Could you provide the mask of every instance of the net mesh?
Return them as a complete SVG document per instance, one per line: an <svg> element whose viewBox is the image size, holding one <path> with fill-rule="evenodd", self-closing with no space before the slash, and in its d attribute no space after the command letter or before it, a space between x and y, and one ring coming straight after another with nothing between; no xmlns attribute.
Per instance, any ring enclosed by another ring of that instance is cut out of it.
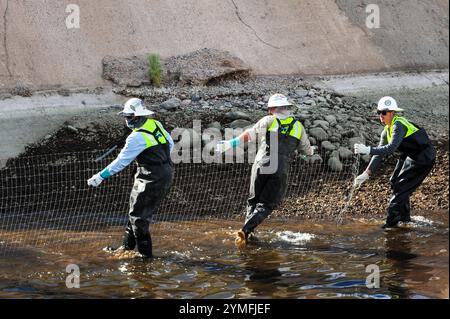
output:
<svg viewBox="0 0 450 319"><path fill-rule="evenodd" d="M62 245L82 242L126 225L129 206L129 196L133 182L135 166L131 165L96 188L87 187L87 179L105 167L118 153L117 149L106 157L100 157L105 151L100 151L24 156L8 160L0 171L0 252L4 252L13 247L26 246L49 246L56 250ZM201 163L194 164L183 163L175 165L174 179L170 192L153 218L153 227L157 227L160 222L175 221L197 221L211 218L218 219L243 219L250 182L251 165L246 163L235 164ZM274 214L285 215L320 214L325 212L323 206L317 205L317 199L322 198L329 202L329 208L338 214L345 204L342 200L343 191L348 188L355 173L356 156L342 161L342 170L334 171L324 162L312 163L298 156L293 162L290 169L287 193L282 205ZM120 239L111 237L112 242Z"/></svg>

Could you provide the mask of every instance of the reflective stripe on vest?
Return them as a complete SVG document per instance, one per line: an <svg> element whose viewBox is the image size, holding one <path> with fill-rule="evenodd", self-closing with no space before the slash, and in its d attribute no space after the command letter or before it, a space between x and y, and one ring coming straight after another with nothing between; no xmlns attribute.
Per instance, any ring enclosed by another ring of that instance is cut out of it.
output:
<svg viewBox="0 0 450 319"><path fill-rule="evenodd" d="M132 131L141 133L144 138L146 142L146 148L152 147L161 144L166 144L167 142L166 138L165 138L161 124L157 121L153 119L147 119L147 120L142 126Z"/></svg>
<svg viewBox="0 0 450 319"><path fill-rule="evenodd" d="M301 126L299 121L295 121L296 122L292 125L292 129L290 130L289 135L300 140L301 138ZM290 124L294 121L293 117L289 117L283 120L279 119L278 119L282 125L281 130L280 129L281 134L286 134L288 129L289 129ZM276 118L272 123L273 124L269 127L268 131L275 132L279 129L278 126L278 122Z"/></svg>
<svg viewBox="0 0 450 319"><path fill-rule="evenodd" d="M392 139L393 126L397 121L401 123L407 128L407 132L405 136L403 137L405 138L413 134L419 130L417 127L416 127L405 118L404 117L394 116L390 129L388 125L384 126L387 133L387 137L388 143L390 143Z"/></svg>

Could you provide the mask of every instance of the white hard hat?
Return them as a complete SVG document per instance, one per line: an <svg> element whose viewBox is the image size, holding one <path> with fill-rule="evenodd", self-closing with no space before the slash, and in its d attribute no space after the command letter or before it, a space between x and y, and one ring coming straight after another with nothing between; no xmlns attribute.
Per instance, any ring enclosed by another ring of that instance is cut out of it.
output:
<svg viewBox="0 0 450 319"><path fill-rule="evenodd" d="M399 108L395 99L389 96L385 96L379 100L377 108L378 111L403 111L403 109Z"/></svg>
<svg viewBox="0 0 450 319"><path fill-rule="evenodd" d="M270 97L268 103L268 108L272 107L291 106L292 106L292 103L289 102L286 96L277 93L271 96Z"/></svg>
<svg viewBox="0 0 450 319"><path fill-rule="evenodd" d="M119 115L126 116L147 116L155 114L154 112L149 110L144 107L143 102L141 99L136 98L132 98L128 100L127 100L122 111L118 113Z"/></svg>

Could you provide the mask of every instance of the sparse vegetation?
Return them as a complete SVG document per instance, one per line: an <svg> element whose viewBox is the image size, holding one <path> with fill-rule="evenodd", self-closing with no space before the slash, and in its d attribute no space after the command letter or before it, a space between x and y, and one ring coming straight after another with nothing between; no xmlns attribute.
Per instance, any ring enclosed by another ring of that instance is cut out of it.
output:
<svg viewBox="0 0 450 319"><path fill-rule="evenodd" d="M161 86L162 74L162 65L161 63L159 54L154 53L150 53L148 59L148 66L149 64L148 72L150 79L152 83L155 87L159 87Z"/></svg>

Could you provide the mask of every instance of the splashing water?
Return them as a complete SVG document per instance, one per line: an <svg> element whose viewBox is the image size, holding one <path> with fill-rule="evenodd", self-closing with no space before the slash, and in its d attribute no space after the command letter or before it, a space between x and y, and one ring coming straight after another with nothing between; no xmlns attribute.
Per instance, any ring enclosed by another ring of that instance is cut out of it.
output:
<svg viewBox="0 0 450 319"><path fill-rule="evenodd" d="M316 237L314 234L288 231L281 231L283 232L278 232L276 233L277 237L285 241L292 243L304 243L311 240Z"/></svg>

